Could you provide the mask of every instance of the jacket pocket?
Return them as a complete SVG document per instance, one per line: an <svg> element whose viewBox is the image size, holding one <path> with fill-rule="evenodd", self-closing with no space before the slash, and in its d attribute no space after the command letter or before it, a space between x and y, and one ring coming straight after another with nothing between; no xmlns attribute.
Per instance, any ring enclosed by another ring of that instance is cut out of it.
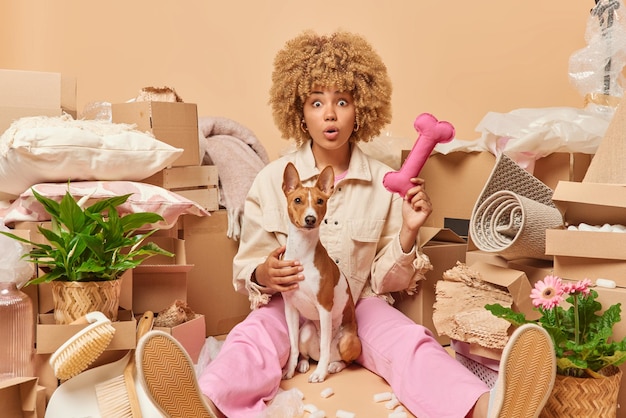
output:
<svg viewBox="0 0 626 418"><path fill-rule="evenodd" d="M352 279L363 284L366 281L370 274L372 264L376 255L379 240L385 224L385 220L350 220L348 223L348 231L351 243L350 260L350 268Z"/></svg>

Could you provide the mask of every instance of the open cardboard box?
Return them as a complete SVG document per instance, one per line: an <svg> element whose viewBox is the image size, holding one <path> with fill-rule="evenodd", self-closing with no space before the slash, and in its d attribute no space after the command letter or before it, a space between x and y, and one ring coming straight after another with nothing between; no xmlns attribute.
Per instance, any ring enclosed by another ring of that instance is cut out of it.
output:
<svg viewBox="0 0 626 418"><path fill-rule="evenodd" d="M64 343L88 325L56 324L54 319L53 314L39 314L38 319L36 338L36 350L37 354L53 353ZM133 315L132 311L120 310L118 313L118 320L111 324L116 330L113 338L106 350L126 350L135 348L136 342L136 330L137 322Z"/></svg>
<svg viewBox="0 0 626 418"><path fill-rule="evenodd" d="M138 130L151 132L158 140L184 150L181 156L173 162L173 166L198 166L201 162L200 148L198 134L198 124L197 105L192 103L172 102L142 101L135 102L112 104L112 123L119 123L135 124Z"/></svg>
<svg viewBox="0 0 626 418"><path fill-rule="evenodd" d="M450 224L451 220L469 220L474 206L492 172L496 159L492 153L486 151L482 152L471 152L457 151L446 154L434 153L429 157L420 174L426 181L429 196L433 205L433 211L427 222L427 226L442 227ZM536 161L532 174L553 190L560 180L575 181L580 181L584 176L591 159L591 155L576 153L553 153ZM405 150L402 157L403 162L409 151ZM454 231L463 236L460 231Z"/></svg>
<svg viewBox="0 0 626 418"><path fill-rule="evenodd" d="M417 294L409 295L403 292L393 293L395 301L394 306L414 321L428 328L436 335L436 331L432 318L435 299L435 289L437 281L441 279L444 272L456 265L457 261L464 262L467 245L465 241L451 230L431 227L422 227L420 231L419 240L422 252L430 258L433 269L426 274L426 280L419 282L419 288ZM436 338L443 345L447 345L450 341L449 337L442 335Z"/></svg>
<svg viewBox="0 0 626 418"><path fill-rule="evenodd" d="M626 246L626 234L614 232L568 230L564 229L548 229L546 233L546 253L554 257L554 274L564 278L574 280L605 278L614 281L619 287L626 287L626 255L623 250ZM617 224L623 225L626 218L626 186L611 184L564 182L559 182L553 194L553 201L563 215L566 225L578 225L583 222L590 225Z"/></svg>
<svg viewBox="0 0 626 418"><path fill-rule="evenodd" d="M38 377L15 377L6 380L0 381L0 404L1 416L9 418L43 418L45 411L45 394L42 387L38 385Z"/></svg>
<svg viewBox="0 0 626 418"><path fill-rule="evenodd" d="M522 271L494 265L483 262L478 262L469 266L470 269L479 273L483 280L499 287L507 291L513 297L513 304L512 309L525 314L527 319L531 320L538 319L539 313L533 309L532 301L530 295L532 288L526 274Z"/></svg>
<svg viewBox="0 0 626 418"><path fill-rule="evenodd" d="M154 327L153 329L163 331L172 335L185 349L190 356L194 364L197 363L200 353L206 341L205 332L205 319L204 315L197 315L195 318L174 327Z"/></svg>
<svg viewBox="0 0 626 418"><path fill-rule="evenodd" d="M4 132L14 120L24 117L35 116L45 116L52 117L61 116L64 111L76 118L76 79L59 73L17 70L0 69L0 90L2 94L0 98L0 135Z"/></svg>
<svg viewBox="0 0 626 418"><path fill-rule="evenodd" d="M175 257L168 257L159 255L152 257L134 269L133 274L133 282L132 301L133 311L140 314L146 311L158 312L168 307L177 300L187 301L187 288L188 274L194 266L187 264L185 241L181 239L164 236L148 238L162 248L173 253Z"/></svg>

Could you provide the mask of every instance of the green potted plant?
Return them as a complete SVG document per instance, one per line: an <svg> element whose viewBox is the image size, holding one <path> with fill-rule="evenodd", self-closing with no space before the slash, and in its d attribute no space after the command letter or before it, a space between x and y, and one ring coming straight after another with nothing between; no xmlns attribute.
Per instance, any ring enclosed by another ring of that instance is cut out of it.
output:
<svg viewBox="0 0 626 418"><path fill-rule="evenodd" d="M613 325L620 321L621 303L616 303L602 312L601 303L597 301L598 294L591 286L591 281L587 279L576 282L565 281L555 275L548 275L543 280L536 283L530 294L533 305L542 314L537 321L527 320L524 314L498 304L489 304L484 307L494 315L506 320L515 326L535 321L549 333L554 345L557 369L556 381L552 394L545 407L542 416L615 416L622 372L617 367L626 361L626 337L620 341L613 341Z"/></svg>
<svg viewBox="0 0 626 418"><path fill-rule="evenodd" d="M59 202L41 195L33 189L33 195L51 217L51 229L37 226L46 243L42 243L26 239L9 232L0 231L3 234L29 245L32 249L23 256L29 261L37 264L43 274L30 280L27 284L51 283L55 307L54 314L56 323L69 323L92 310L100 310L113 320L117 318L122 273L134 268L150 257L156 255L174 256L151 241L144 241L158 229L153 229L143 232L144 228L163 220L160 215L152 212L132 213L120 217L118 208L129 199L130 194L104 199L84 208L68 191ZM97 302L104 302L103 306L98 306Z"/></svg>

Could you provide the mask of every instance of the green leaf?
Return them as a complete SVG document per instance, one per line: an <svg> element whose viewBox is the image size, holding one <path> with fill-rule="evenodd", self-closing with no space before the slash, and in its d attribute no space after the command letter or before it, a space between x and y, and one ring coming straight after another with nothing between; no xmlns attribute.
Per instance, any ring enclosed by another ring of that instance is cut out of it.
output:
<svg viewBox="0 0 626 418"><path fill-rule="evenodd" d="M497 317L504 319L508 321L515 326L519 326L534 321L528 321L523 313L513 311L511 308L506 308L499 304L489 304L484 307Z"/></svg>

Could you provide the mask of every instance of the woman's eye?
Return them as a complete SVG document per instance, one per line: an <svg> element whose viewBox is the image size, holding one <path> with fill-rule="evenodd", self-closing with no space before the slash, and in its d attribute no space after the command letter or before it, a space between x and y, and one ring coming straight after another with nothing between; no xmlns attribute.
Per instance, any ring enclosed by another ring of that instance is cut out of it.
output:
<svg viewBox="0 0 626 418"><path fill-rule="evenodd" d="M313 107L319 107L321 106L321 102L319 101L314 101L312 104Z"/></svg>
<svg viewBox="0 0 626 418"><path fill-rule="evenodd" d="M348 104L348 102L347 101L342 99L343 100L340 100L338 104L340 105L338 106L347 106Z"/></svg>

